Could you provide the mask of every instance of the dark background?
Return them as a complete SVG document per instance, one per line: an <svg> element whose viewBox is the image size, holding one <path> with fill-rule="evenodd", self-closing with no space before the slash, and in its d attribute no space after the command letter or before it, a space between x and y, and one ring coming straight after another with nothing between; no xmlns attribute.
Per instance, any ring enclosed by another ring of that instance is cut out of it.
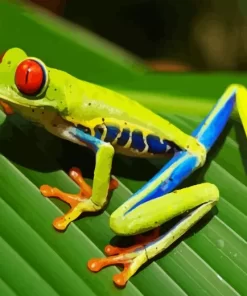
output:
<svg viewBox="0 0 247 296"><path fill-rule="evenodd" d="M247 70L247 0L241 0L125 0L106 0L102 1L98 0L83 1L75 0L32 0L31 2L38 4L63 17L96 33L140 57L157 70L175 70L179 71L190 70Z"/></svg>

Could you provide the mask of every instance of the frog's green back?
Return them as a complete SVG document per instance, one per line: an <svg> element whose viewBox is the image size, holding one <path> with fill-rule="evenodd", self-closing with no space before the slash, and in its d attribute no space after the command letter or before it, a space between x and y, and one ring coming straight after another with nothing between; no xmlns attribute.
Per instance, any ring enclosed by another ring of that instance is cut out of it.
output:
<svg viewBox="0 0 247 296"><path fill-rule="evenodd" d="M148 124L148 120L157 126L164 121L161 117L151 111L134 100L122 94L106 88L102 86L93 84L85 81L80 80L78 84L81 90L81 95L72 97L73 103L70 105L74 107L75 112L81 104L85 107L89 106L84 114L77 114L83 118L81 119L88 120L92 119L95 117L116 117L116 119L124 120L129 118L137 123Z"/></svg>

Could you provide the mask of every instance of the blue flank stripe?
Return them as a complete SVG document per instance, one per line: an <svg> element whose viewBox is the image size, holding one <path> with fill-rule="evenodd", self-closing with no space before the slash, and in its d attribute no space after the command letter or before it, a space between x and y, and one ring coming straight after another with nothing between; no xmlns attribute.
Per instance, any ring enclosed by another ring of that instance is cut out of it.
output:
<svg viewBox="0 0 247 296"><path fill-rule="evenodd" d="M85 133L81 130L75 127L71 128L70 129L70 134L71 134L77 138L80 141L84 143L89 147L91 147L96 153L99 148L99 147L102 143L102 141L96 138L95 137Z"/></svg>
<svg viewBox="0 0 247 296"><path fill-rule="evenodd" d="M132 137L131 148L138 150L140 152L144 150L146 145L145 145L143 133L142 132L138 130L134 130L132 133Z"/></svg>
<svg viewBox="0 0 247 296"><path fill-rule="evenodd" d="M119 133L119 131L120 131L118 127L107 125L106 126L107 131L106 136L104 140L105 142L109 142L110 143L114 141Z"/></svg>
<svg viewBox="0 0 247 296"><path fill-rule="evenodd" d="M149 147L148 152L156 154L167 152L166 151L168 143L164 140L162 144L161 141L161 140L158 136L152 135L148 135L146 138L148 146Z"/></svg>
<svg viewBox="0 0 247 296"><path fill-rule="evenodd" d="M124 128L122 131L121 135L118 139L117 141L117 145L121 146L125 146L127 143L130 137L130 130L128 128Z"/></svg>
<svg viewBox="0 0 247 296"><path fill-rule="evenodd" d="M95 126L94 130L95 132L95 137L99 139L104 140L106 142L112 143L116 138L119 132L119 128L113 126L102 124L103 125L99 125ZM103 131L104 133L104 127L106 130L106 135L104 139L102 139Z"/></svg>
<svg viewBox="0 0 247 296"><path fill-rule="evenodd" d="M125 215L132 211L140 205L149 201L156 198L163 196L168 193L172 192L184 179L190 175L197 166L197 162L198 160L196 156L191 155L186 151L181 151L176 153L174 157L148 182L140 189L136 193L129 198L131 198L139 194L147 188L151 186L152 182L161 176L172 164L176 163L179 159L184 158L183 163L174 170L169 178L152 191L128 210ZM236 98L236 91L234 91L224 105L217 114L211 121L203 133L199 138L197 136L200 132L203 127L206 120L210 118L212 112L218 103L217 102L213 110L209 114L193 132L192 135L193 137L197 137L200 143L201 143L206 147L207 151L210 149L219 136L225 126L234 107Z"/></svg>
<svg viewBox="0 0 247 296"><path fill-rule="evenodd" d="M103 128L100 126L96 126L94 129L95 133L95 137L98 139L101 139L103 132Z"/></svg>

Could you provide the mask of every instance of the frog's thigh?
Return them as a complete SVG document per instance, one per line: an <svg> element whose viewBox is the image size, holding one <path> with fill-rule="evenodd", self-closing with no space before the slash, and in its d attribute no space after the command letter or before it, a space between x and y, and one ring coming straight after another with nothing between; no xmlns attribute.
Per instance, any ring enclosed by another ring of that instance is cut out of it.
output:
<svg viewBox="0 0 247 296"><path fill-rule="evenodd" d="M110 227L116 234L123 235L135 235L155 228L175 217L204 203L218 200L219 196L219 191L215 185L208 183L201 184L178 190L155 199L146 202L128 212L123 211L126 205L125 203L113 213L110 218Z"/></svg>

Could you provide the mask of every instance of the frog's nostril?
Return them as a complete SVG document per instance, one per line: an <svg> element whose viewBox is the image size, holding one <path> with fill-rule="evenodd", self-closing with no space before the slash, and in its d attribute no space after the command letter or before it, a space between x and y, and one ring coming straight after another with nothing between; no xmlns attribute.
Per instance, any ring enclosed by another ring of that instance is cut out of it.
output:
<svg viewBox="0 0 247 296"><path fill-rule="evenodd" d="M0 63L1 63L4 56L6 52L7 51L3 52L4 53L0 54Z"/></svg>

